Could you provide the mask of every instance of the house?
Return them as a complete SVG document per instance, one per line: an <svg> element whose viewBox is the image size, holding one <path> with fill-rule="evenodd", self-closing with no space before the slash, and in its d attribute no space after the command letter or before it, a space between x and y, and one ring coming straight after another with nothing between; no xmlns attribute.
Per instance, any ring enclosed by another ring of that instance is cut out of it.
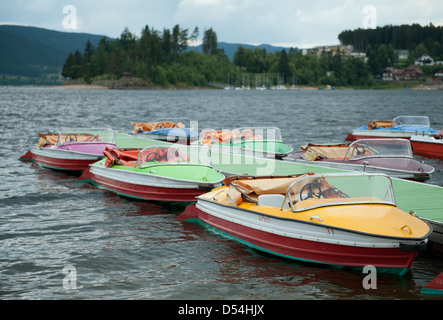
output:
<svg viewBox="0 0 443 320"><path fill-rule="evenodd" d="M409 54L409 50L395 50L395 54L396 53L399 60L407 59Z"/></svg>
<svg viewBox="0 0 443 320"><path fill-rule="evenodd" d="M393 67L389 67L385 69L382 74L382 80L389 81L398 80L397 77L398 77L398 73L397 69L391 68Z"/></svg>
<svg viewBox="0 0 443 320"><path fill-rule="evenodd" d="M423 54L422 56L415 61L415 65L429 66L433 66L435 64L433 58L427 54Z"/></svg>
<svg viewBox="0 0 443 320"><path fill-rule="evenodd" d="M318 46L313 48L307 49L303 49L302 51L303 55L316 55L319 57L324 53L330 53L333 55L344 52L346 54L350 52L352 52L353 48L352 46L336 45L332 45L334 46Z"/></svg>
<svg viewBox="0 0 443 320"><path fill-rule="evenodd" d="M382 79L386 81L403 80L421 80L423 77L423 73L420 68L414 65L412 65L405 69L397 69L390 67L386 68L383 72L382 75Z"/></svg>
<svg viewBox="0 0 443 320"><path fill-rule="evenodd" d="M364 52L353 52L351 53L346 55L345 58L356 58L360 59L366 63L368 62L368 58Z"/></svg>
<svg viewBox="0 0 443 320"><path fill-rule="evenodd" d="M423 78L423 74L422 70L415 65L412 65L407 68L407 70L406 68L400 76L400 79L403 80L420 80Z"/></svg>

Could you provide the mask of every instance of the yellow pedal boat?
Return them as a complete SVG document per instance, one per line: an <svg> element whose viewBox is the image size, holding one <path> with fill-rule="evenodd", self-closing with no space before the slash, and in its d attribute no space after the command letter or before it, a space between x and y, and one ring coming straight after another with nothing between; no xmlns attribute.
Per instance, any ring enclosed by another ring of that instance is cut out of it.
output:
<svg viewBox="0 0 443 320"><path fill-rule="evenodd" d="M369 265L374 266L379 270L391 272L402 275L410 268L418 252L426 248L427 241L432 231L432 227L413 213L408 213L397 208L390 178L382 174L348 173L344 174L307 174L285 177L261 177L241 176L226 178L223 186L197 197L197 203L188 207L177 219L195 221L225 234L253 248L282 257L337 266L362 268Z"/></svg>

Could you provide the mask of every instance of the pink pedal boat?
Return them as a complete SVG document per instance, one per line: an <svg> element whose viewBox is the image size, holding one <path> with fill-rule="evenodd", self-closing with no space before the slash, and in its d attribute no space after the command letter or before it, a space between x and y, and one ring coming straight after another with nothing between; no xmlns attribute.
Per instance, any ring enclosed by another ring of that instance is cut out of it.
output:
<svg viewBox="0 0 443 320"><path fill-rule="evenodd" d="M344 170L386 174L391 177L420 181L426 181L430 179L435 168L413 158L413 155L410 141L405 139L361 139L352 143L344 144L309 144L308 146L302 147L302 151L294 153L284 159L304 164Z"/></svg>
<svg viewBox="0 0 443 320"><path fill-rule="evenodd" d="M29 161L34 162L45 168L57 170L81 173L84 170L91 164L103 158L105 148L116 148L116 137L115 132L111 129L76 129L74 130L63 130L59 132L39 133L39 139L38 144L19 159L22 161Z"/></svg>

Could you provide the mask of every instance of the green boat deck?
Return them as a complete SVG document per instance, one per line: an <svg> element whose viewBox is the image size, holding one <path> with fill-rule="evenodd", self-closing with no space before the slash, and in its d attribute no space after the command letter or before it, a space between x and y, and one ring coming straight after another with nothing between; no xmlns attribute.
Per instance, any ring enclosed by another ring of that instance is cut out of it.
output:
<svg viewBox="0 0 443 320"><path fill-rule="evenodd" d="M398 207L407 212L413 211L419 217L429 221L435 230L430 240L443 244L443 188L432 184L415 182L407 180L392 178L393 186ZM270 176L289 175L309 172L318 173L348 172L343 170L339 170L307 165L285 161L252 157L223 153L213 152L212 157L213 167L217 170L231 174L261 176L266 175ZM122 133L117 133L117 145L122 148L139 148L154 145L170 145L169 143L145 139Z"/></svg>

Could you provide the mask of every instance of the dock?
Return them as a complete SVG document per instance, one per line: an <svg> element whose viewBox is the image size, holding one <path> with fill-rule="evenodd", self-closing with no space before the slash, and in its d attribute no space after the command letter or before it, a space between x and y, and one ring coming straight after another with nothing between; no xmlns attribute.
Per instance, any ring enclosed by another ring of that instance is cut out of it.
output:
<svg viewBox="0 0 443 320"><path fill-rule="evenodd" d="M434 251L443 252L443 187L421 182L417 182L395 178L391 178L395 195L397 206L404 211L408 212L412 212L422 219L431 224L433 228L433 232L430 238L430 245ZM219 170L228 175L276 176L282 176L309 172L316 173L343 173L348 171L301 164L293 162L255 157L245 155L217 152L212 151L212 162L214 169ZM121 133L117 133L117 145L122 148L138 148L147 147L153 145L171 145L170 143L140 138L133 135Z"/></svg>

